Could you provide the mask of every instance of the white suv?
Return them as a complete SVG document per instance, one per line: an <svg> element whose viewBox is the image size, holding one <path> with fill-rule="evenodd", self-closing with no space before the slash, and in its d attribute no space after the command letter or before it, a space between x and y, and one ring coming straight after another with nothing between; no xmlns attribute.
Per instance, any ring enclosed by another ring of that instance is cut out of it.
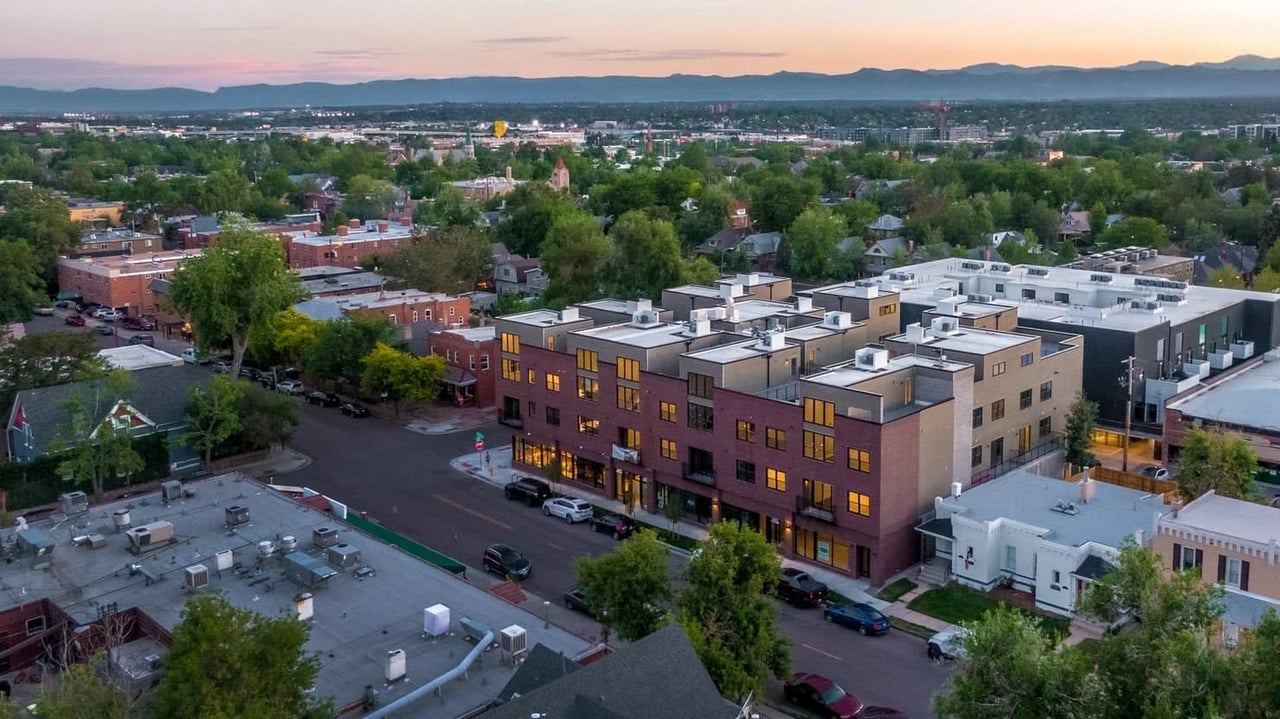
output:
<svg viewBox="0 0 1280 719"><path fill-rule="evenodd" d="M287 380L276 384L275 388L277 392L290 395L300 395L304 388L302 382L294 380Z"/></svg>
<svg viewBox="0 0 1280 719"><path fill-rule="evenodd" d="M571 524L588 520L593 516L592 506L584 500L573 497L557 497L545 500L542 507L544 515L562 517L566 522Z"/></svg>

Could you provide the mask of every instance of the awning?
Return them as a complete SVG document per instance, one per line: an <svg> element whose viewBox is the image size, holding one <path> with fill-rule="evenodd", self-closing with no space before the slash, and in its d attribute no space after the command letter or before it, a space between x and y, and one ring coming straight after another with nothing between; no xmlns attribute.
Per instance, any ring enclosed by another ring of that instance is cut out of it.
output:
<svg viewBox="0 0 1280 719"><path fill-rule="evenodd" d="M948 518L934 519L916 527L916 531L942 539L953 540L952 520L949 516Z"/></svg>
<svg viewBox="0 0 1280 719"><path fill-rule="evenodd" d="M1116 567L1112 564L1094 555L1089 555L1071 574L1077 577L1088 580L1098 580L1113 571Z"/></svg>
<svg viewBox="0 0 1280 719"><path fill-rule="evenodd" d="M443 380L446 384L457 387L463 387L476 384L477 380L475 376L468 371L461 368L453 367L449 367Z"/></svg>

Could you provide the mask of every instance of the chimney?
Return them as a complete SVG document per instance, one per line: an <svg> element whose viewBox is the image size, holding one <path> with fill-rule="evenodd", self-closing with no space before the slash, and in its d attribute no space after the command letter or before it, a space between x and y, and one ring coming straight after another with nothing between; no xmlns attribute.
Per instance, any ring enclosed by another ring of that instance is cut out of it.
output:
<svg viewBox="0 0 1280 719"><path fill-rule="evenodd" d="M357 229L361 227L361 219L350 219L349 223L349 227L353 229Z"/></svg>
<svg viewBox="0 0 1280 719"><path fill-rule="evenodd" d="M507 166L505 172L505 177L508 183L512 182L513 178L512 169L510 166Z"/></svg>
<svg viewBox="0 0 1280 719"><path fill-rule="evenodd" d="M1096 497L1096 483L1088 475L1088 469L1086 468L1082 479L1080 483L1080 499L1082 503L1087 504Z"/></svg>
<svg viewBox="0 0 1280 719"><path fill-rule="evenodd" d="M383 220L378 222L378 233L388 233L390 224L389 221Z"/></svg>
<svg viewBox="0 0 1280 719"><path fill-rule="evenodd" d="M348 233L348 226L338 226L337 229L337 235L340 237L346 237Z"/></svg>
<svg viewBox="0 0 1280 719"><path fill-rule="evenodd" d="M400 223L402 227L412 227L412 221L411 217L405 216L400 219Z"/></svg>

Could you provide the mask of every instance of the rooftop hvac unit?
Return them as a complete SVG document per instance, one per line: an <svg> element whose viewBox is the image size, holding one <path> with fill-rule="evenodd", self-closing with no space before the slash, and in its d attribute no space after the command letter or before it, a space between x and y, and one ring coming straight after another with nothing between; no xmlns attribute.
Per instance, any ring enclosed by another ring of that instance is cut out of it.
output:
<svg viewBox="0 0 1280 719"><path fill-rule="evenodd" d="M450 626L450 609L441 603L423 609L423 628L424 634L433 638L447 634Z"/></svg>
<svg viewBox="0 0 1280 719"><path fill-rule="evenodd" d="M330 564L342 570L353 569L361 564L361 553L359 549L349 544L339 544L328 548L327 558Z"/></svg>
<svg viewBox="0 0 1280 719"><path fill-rule="evenodd" d="M325 549L338 544L338 533L336 529L328 527L321 527L313 530L313 544L315 548Z"/></svg>
<svg viewBox="0 0 1280 719"><path fill-rule="evenodd" d="M204 564L198 564L184 568L184 585L187 589L195 591L201 590L207 587L209 582L209 570Z"/></svg>
<svg viewBox="0 0 1280 719"><path fill-rule="evenodd" d="M82 491L72 491L60 495L60 503L61 511L68 515L72 515L84 513L88 510L88 499L86 494Z"/></svg>
<svg viewBox="0 0 1280 719"><path fill-rule="evenodd" d="M385 671L385 679L387 684L391 684L399 681L405 678L407 674L407 657L406 652L402 649L394 649L387 652Z"/></svg>
<svg viewBox="0 0 1280 719"><path fill-rule="evenodd" d="M1027 271L1028 275L1039 276L1047 276L1049 272L1048 268L1042 267L1030 267Z"/></svg>
<svg viewBox="0 0 1280 719"><path fill-rule="evenodd" d="M232 569L234 565L234 559L233 550L228 549L215 552L215 566L218 571L223 571Z"/></svg>
<svg viewBox="0 0 1280 719"><path fill-rule="evenodd" d="M1090 281L1102 283L1110 283L1113 279L1111 275L1107 274L1092 274L1090 277Z"/></svg>
<svg viewBox="0 0 1280 719"><path fill-rule="evenodd" d="M297 537L292 535L282 536L280 540L280 548L283 553L289 553L295 551L297 546Z"/></svg>
<svg viewBox="0 0 1280 719"><path fill-rule="evenodd" d="M54 550L55 543L51 536L41 529L33 527L23 527L16 532L18 545L23 555L28 556L41 556L49 554Z"/></svg>
<svg viewBox="0 0 1280 719"><path fill-rule="evenodd" d="M500 642L504 660L514 664L522 659L527 651L527 637L526 630L518 625L510 625L500 631Z"/></svg>
<svg viewBox="0 0 1280 719"><path fill-rule="evenodd" d="M991 265L991 270L995 272L1006 273L1010 273L1012 270L1012 266L1007 264L1000 263L996 263Z"/></svg>
<svg viewBox="0 0 1280 719"><path fill-rule="evenodd" d="M265 540L259 542L257 546L257 553L260 558L266 558L272 556L276 550L276 546L273 541Z"/></svg>
<svg viewBox="0 0 1280 719"><path fill-rule="evenodd" d="M177 480L169 480L161 483L161 498L163 502L170 502L179 500L183 498L184 494L182 483Z"/></svg>
<svg viewBox="0 0 1280 719"><path fill-rule="evenodd" d="M175 530L174 525L167 521L158 521L130 529L126 533L132 549L137 550L144 550L165 545L173 541Z"/></svg>
<svg viewBox="0 0 1280 719"><path fill-rule="evenodd" d="M249 522L249 511L248 507L240 505L232 505L225 508L224 513L226 526L237 526Z"/></svg>
<svg viewBox="0 0 1280 719"><path fill-rule="evenodd" d="M126 508L113 511L113 524L117 531L127 530L131 525L131 514L130 510Z"/></svg>

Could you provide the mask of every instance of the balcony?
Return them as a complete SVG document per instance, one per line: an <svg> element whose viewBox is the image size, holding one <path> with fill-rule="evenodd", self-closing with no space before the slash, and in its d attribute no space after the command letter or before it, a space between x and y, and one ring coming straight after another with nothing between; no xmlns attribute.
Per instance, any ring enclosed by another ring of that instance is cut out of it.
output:
<svg viewBox="0 0 1280 719"><path fill-rule="evenodd" d="M816 503L809 498L800 496L796 497L796 511L801 515L832 524L836 523L833 507L830 502L822 503Z"/></svg>
<svg viewBox="0 0 1280 719"><path fill-rule="evenodd" d="M613 459L639 466L642 465L639 450L630 448L614 443L611 447L611 455Z"/></svg>
<svg viewBox="0 0 1280 719"><path fill-rule="evenodd" d="M682 476L689 481L708 486L715 486L715 476L714 469L710 467L696 466L692 466L686 462L682 462Z"/></svg>

